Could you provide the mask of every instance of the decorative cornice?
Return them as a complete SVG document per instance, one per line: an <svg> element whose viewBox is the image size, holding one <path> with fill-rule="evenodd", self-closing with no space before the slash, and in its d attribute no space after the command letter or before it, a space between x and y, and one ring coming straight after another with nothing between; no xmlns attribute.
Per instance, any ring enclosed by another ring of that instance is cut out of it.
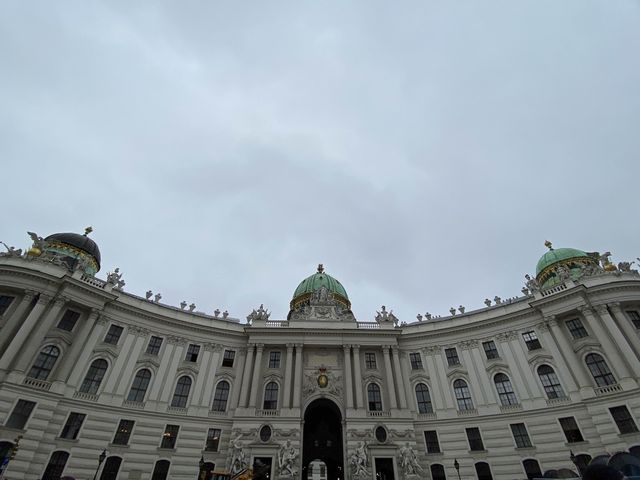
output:
<svg viewBox="0 0 640 480"><path fill-rule="evenodd" d="M171 335L167 336L167 342L170 344L175 345L184 346L187 344L187 340L185 338L178 336Z"/></svg>
<svg viewBox="0 0 640 480"><path fill-rule="evenodd" d="M460 346L461 350L470 350L470 349L478 347L478 341L476 340L465 340L467 341L462 341L457 344Z"/></svg>
<svg viewBox="0 0 640 480"><path fill-rule="evenodd" d="M38 304L42 305L46 305L51 301L53 297L50 295L44 293L40 293L37 303Z"/></svg>
<svg viewBox="0 0 640 480"><path fill-rule="evenodd" d="M150 331L144 328L136 326L128 326L128 332L136 336L143 337L145 337L150 334Z"/></svg>
<svg viewBox="0 0 640 480"><path fill-rule="evenodd" d="M506 331L508 332L503 332L496 335L496 338L499 342L504 343L518 338L518 332L514 331Z"/></svg>
<svg viewBox="0 0 640 480"><path fill-rule="evenodd" d="M550 326L548 322L543 322L539 323L534 326L535 330L539 331L540 332L545 333L549 331Z"/></svg>
<svg viewBox="0 0 640 480"><path fill-rule="evenodd" d="M442 347L438 345L433 345L435 346L431 346L422 348L422 352L427 356L436 355L440 354L442 350Z"/></svg>
<svg viewBox="0 0 640 480"><path fill-rule="evenodd" d="M595 311L601 316L608 316L609 314L608 310L606 305L601 305L603 304L594 306Z"/></svg>

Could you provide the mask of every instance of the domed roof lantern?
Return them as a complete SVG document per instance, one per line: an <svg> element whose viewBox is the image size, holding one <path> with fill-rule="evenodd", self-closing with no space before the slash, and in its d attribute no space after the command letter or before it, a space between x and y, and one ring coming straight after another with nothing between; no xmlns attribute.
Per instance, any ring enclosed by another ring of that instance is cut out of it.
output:
<svg viewBox="0 0 640 480"><path fill-rule="evenodd" d="M544 244L549 249L538 261L536 267L536 279L542 288L548 288L561 283L559 278L556 275L556 269L560 266L567 267L573 279L577 279L581 272L582 267L586 265L597 265L597 261L589 254L584 251L573 248L559 248L555 249L550 241L546 240Z"/></svg>
<svg viewBox="0 0 640 480"><path fill-rule="evenodd" d="M85 272L94 276L100 269L101 255L98 246L95 241L87 236L94 230L91 226L85 228L84 234L68 232L64 233L55 233L44 238L44 252L49 252L61 256L68 257L83 264Z"/></svg>
<svg viewBox="0 0 640 480"><path fill-rule="evenodd" d="M303 280L298 286L294 292L290 305L292 311L303 305L308 303L313 293L324 287L332 296L335 301L347 309L351 309L351 304L348 298L347 292L339 281L326 273L323 264L319 264L317 268L317 272Z"/></svg>

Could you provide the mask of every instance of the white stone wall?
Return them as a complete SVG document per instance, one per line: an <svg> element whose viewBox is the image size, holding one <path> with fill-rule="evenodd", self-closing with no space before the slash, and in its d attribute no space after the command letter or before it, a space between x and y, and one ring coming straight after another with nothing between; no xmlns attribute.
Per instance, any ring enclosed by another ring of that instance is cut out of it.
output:
<svg viewBox="0 0 640 480"><path fill-rule="evenodd" d="M607 408L626 404L640 427L639 363L640 337L623 310L640 307L640 278L629 274L595 277L551 295L533 297L452 317L398 327L363 328L357 322L256 322L250 326L161 305L112 289L94 280L90 284L53 265L0 257L0 293L17 297L0 319L0 441L10 441L22 434L19 453L9 466L9 479L40 479L52 452L60 449L71 453L64 474L91 479L101 450L123 458L119 479L150 479L156 460L171 460L170 478L179 480L197 477L199 458L215 463L217 471L230 469L230 440L240 434L248 457L271 456L275 466L279 447L287 438L299 449L304 408L311 400L324 396L335 401L343 413L345 469L359 441L366 441L373 456L395 457L406 442L415 447L426 473L431 463L443 463L449 478L455 478L453 459L460 461L462 478L475 478L474 461L487 461L496 480L525 478L521 460L535 457L543 469L572 467L568 453L597 455L640 445L640 433L620 435ZM598 390L583 360L586 353L602 353L619 383L610 393ZM56 345L62 353L47 381L23 383L40 349L46 345ZM535 370L540 364L552 365L568 398L548 402ZM103 357L110 365L96 396L77 393L92 360ZM4 426L18 398L38 403L24 430L17 431ZM125 400L138 369L149 368L152 379L143 405L132 405ZM499 371L508 375L520 404L501 408L492 378ZM460 415L451 385L458 377L468 383L476 410ZM77 441L58 438L69 412L88 414ZM188 375L193 381L186 409L169 407L178 377ZM574 415L586 442L567 444L557 419ZM210 412L216 383L223 379L232 384L226 412ZM419 381L429 386L434 414L418 415L414 388ZM128 447L111 445L120 418L136 421ZM525 422L534 447L517 450L508 424ZM279 385L278 410L263 411L264 387L271 380ZM381 385L383 412L367 411L367 383ZM166 424L181 425L175 450L158 448ZM55 326L68 307L83 313L72 332L61 331ZM485 447L484 452L470 452L465 432L469 426L479 427ZM580 317L590 336L574 341L563 322ZM223 431L218 452L203 451L208 428L218 428ZM424 430L437 430L441 453L427 454L423 434ZM102 342L111 324L125 328L116 346ZM543 348L529 352L521 333L535 330ZM488 361L482 348L482 341L494 340L501 358ZM151 335L164 338L158 356L144 353ZM444 348L456 347L461 365L448 367ZM197 362L184 361L189 343L201 346ZM331 381L325 390L313 383L324 366ZM257 430L269 424L274 433L270 442L260 442ZM372 434L377 426L385 426L389 439L380 445ZM412 371L409 360L409 353L420 352L423 368ZM221 366L225 349L236 351L233 368ZM281 353L279 368L268 368L270 351ZM376 369L368 369L365 363L365 352L376 353Z"/></svg>

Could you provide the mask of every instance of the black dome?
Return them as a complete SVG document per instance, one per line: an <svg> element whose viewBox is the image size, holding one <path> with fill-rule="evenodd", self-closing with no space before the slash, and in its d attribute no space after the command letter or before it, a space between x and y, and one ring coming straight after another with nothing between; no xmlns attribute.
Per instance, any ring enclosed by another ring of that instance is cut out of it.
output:
<svg viewBox="0 0 640 480"><path fill-rule="evenodd" d="M88 236L75 233L55 233L45 238L45 241L55 241L73 246L89 254L96 260L99 269L101 260L101 255L97 244L90 238Z"/></svg>

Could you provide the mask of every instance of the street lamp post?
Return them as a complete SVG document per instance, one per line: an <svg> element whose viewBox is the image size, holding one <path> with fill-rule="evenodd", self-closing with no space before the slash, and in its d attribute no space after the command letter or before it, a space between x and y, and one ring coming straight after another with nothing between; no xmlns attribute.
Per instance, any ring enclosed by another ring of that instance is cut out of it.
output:
<svg viewBox="0 0 640 480"><path fill-rule="evenodd" d="M98 460L98 465L96 471L94 475L93 480L96 480L101 464L103 463L106 458L107 455L106 450L106 449L99 455Z"/></svg>
<svg viewBox="0 0 640 480"><path fill-rule="evenodd" d="M460 465L456 458L455 460L454 458L454 464L453 464L456 471L457 472L458 480L461 480L460 473L459 474Z"/></svg>

